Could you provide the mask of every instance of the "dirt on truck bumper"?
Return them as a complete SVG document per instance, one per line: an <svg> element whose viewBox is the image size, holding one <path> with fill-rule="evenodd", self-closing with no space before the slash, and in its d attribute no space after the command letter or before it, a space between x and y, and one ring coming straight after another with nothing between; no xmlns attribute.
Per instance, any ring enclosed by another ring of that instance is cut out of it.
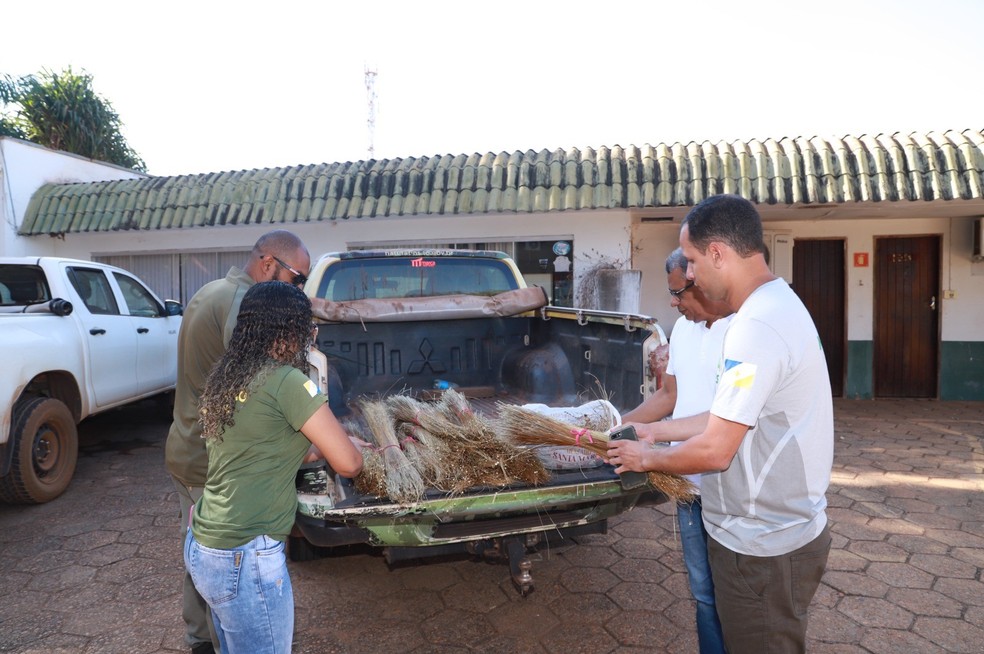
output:
<svg viewBox="0 0 984 654"><path fill-rule="evenodd" d="M308 492L328 478L324 471L301 473L306 482L298 494L298 511L294 527L304 538L291 538L292 560L312 558L306 554L295 555L293 548L334 547L364 543L381 548L388 562L465 552L477 557L507 561L513 583L524 596L533 590L532 562L527 552L542 542L554 542L587 533L606 533L608 519L642 504L662 503L667 497L646 487L630 491L624 490L618 477L610 468L603 471L592 471L592 480L586 481L579 472L561 475L547 486L492 489L451 496L439 492L412 504L399 504L387 501L348 498L335 502L328 491ZM352 484L344 479L342 491Z"/></svg>
<svg viewBox="0 0 984 654"><path fill-rule="evenodd" d="M650 504L666 501L666 497L660 493L642 488L635 491L624 491L615 472L606 471L606 479L573 481L580 473L562 475L548 486L495 489L452 496L437 493L413 504L348 499L335 503L330 494L305 492L298 493L297 526L308 541L317 546L332 546L362 542L381 547L426 547L574 527L602 521L631 509L641 501Z"/></svg>

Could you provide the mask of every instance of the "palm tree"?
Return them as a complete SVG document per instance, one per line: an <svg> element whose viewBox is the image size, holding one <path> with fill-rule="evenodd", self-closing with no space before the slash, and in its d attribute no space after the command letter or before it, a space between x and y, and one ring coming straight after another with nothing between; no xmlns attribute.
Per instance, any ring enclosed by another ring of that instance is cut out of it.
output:
<svg viewBox="0 0 984 654"><path fill-rule="evenodd" d="M84 72L76 75L70 67L59 73L44 70L38 75L28 75L15 79L8 75L0 80L0 104L15 106L16 112L12 115L0 116L0 135L14 136L54 149L67 151L89 158L113 163L146 173L146 165L142 159L129 145L121 133L122 123L109 102L96 94L92 87L92 76Z"/></svg>

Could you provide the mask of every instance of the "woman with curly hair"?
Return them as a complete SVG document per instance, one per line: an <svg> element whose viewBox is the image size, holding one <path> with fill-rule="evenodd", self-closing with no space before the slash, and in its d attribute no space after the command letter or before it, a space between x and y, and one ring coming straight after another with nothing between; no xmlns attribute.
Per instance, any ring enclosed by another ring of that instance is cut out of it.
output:
<svg viewBox="0 0 984 654"><path fill-rule="evenodd" d="M294 604L284 553L285 542L293 526L297 503L294 478L301 462L324 457L336 473L349 478L360 473L363 456L328 408L327 399L308 378L307 353L313 342L311 303L302 291L286 283L273 281L256 284L245 294L229 347L210 373L201 399L200 414L208 456L208 474L203 496L193 508L185 549L185 562L196 588L210 606L222 653L290 653L292 640Z"/></svg>

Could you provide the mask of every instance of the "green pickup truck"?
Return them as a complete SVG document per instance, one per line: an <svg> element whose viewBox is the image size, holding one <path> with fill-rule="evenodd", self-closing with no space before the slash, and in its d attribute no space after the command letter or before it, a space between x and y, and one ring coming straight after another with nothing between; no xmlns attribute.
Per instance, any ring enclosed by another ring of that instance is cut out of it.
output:
<svg viewBox="0 0 984 654"><path fill-rule="evenodd" d="M527 286L515 263L501 252L453 250L390 250L329 253L317 260L306 287L320 322L316 346L327 362L318 379L334 412L342 421L352 417L363 400L398 393L429 395L436 388L452 386L465 395L474 409L491 417L502 403L573 407L598 397L600 388L618 411L632 409L657 387L650 356L667 339L654 319L643 316L547 306L543 290ZM665 502L667 497L646 487L625 491L610 465L552 471L548 482L535 486L478 487L454 494L429 489L420 500L408 504L359 493L350 480L335 476L323 463L303 467L298 475L299 508L289 550L294 561L314 558L325 548L364 543L382 548L388 562L467 551L477 556L508 559L514 583L524 595L534 588L528 552L540 543L586 533L604 533L609 519L640 504Z"/></svg>

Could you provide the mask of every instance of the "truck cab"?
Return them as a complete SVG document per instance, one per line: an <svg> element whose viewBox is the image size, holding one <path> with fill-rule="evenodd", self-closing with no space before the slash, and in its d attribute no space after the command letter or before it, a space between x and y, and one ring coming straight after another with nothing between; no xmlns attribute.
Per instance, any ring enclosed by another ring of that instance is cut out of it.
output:
<svg viewBox="0 0 984 654"><path fill-rule="evenodd" d="M0 333L5 365L0 381L0 400L4 407L0 430L0 501L32 503L51 501L66 489L73 473L77 450L77 423L92 414L173 389L176 376L176 351L182 308L178 302L160 300L142 281L123 269L95 262L54 257L0 258Z"/></svg>

